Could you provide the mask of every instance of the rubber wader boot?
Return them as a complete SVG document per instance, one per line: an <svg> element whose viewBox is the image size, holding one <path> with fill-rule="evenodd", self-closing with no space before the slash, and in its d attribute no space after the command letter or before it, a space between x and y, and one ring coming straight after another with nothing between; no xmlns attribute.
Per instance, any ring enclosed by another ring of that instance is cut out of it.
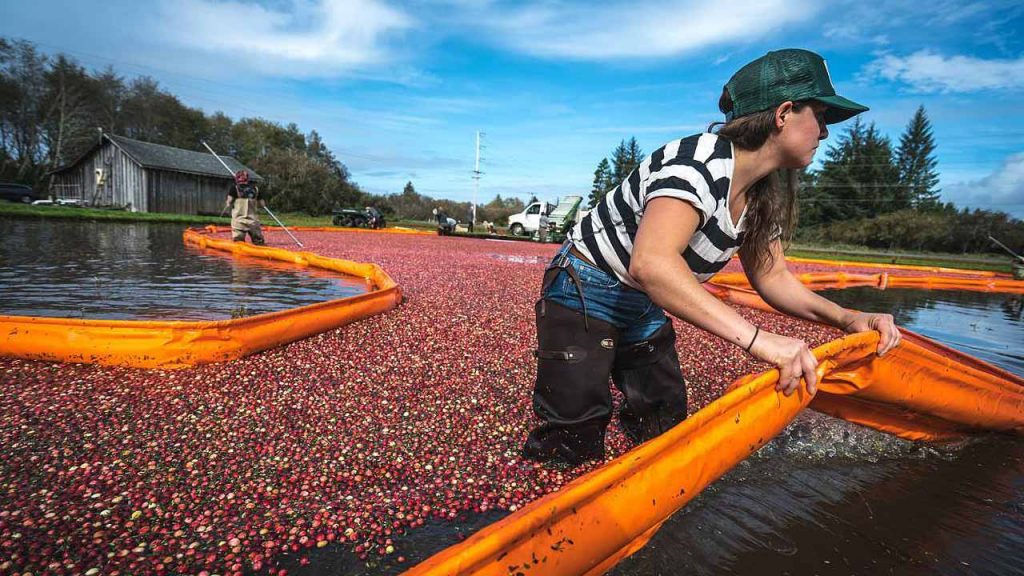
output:
<svg viewBox="0 0 1024 576"><path fill-rule="evenodd" d="M612 404L608 377L614 361L618 331L614 326L591 316L584 328L584 314L541 298L536 305L538 348L536 352L538 367L533 402L534 412L545 422L531 432L521 452L525 458L540 461L559 461L572 465L604 457L605 429L610 419Z"/></svg>
<svg viewBox="0 0 1024 576"><path fill-rule="evenodd" d="M685 419L687 414L687 398L685 385L675 347L675 334L671 322L667 322L647 340L618 346L612 376L614 383L623 392L625 399L620 411L619 418L628 437L638 443L649 440L663 433Z"/></svg>

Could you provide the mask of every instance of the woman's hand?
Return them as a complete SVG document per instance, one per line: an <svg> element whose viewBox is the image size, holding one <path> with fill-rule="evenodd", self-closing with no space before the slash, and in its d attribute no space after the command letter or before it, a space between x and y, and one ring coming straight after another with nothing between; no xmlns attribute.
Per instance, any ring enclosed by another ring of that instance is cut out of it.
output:
<svg viewBox="0 0 1024 576"><path fill-rule="evenodd" d="M888 314L857 312L852 312L852 316L847 319L842 329L849 334L874 330L879 332L880 337L877 349L878 356L882 357L900 343L901 335L894 322L892 315Z"/></svg>
<svg viewBox="0 0 1024 576"><path fill-rule="evenodd" d="M799 340L761 330L749 352L757 358L775 365L779 370L780 374L776 389L783 392L787 397L797 390L801 378L805 380L808 393L812 395L816 393L817 378L816 369L818 363L805 342Z"/></svg>

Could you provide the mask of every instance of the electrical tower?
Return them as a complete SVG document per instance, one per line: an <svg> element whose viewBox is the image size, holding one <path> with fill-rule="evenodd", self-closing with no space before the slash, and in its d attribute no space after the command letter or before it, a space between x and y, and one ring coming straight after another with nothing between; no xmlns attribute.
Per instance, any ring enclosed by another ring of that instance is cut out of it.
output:
<svg viewBox="0 0 1024 576"><path fill-rule="evenodd" d="M475 162L475 167L473 172L474 186L474 192L472 202L472 219L474 220L473 224L475 224L476 214L476 210L478 206L479 187L480 179L482 173L480 170L480 163L481 137L485 135L485 134L477 130L476 135Z"/></svg>

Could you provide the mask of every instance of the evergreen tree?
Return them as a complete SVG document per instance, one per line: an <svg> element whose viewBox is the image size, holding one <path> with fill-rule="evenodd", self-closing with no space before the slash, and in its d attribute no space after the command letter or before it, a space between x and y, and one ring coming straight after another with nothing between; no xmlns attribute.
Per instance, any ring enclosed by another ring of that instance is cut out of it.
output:
<svg viewBox="0 0 1024 576"><path fill-rule="evenodd" d="M613 185L611 182L612 176L611 167L607 158L603 158L594 173L594 178L591 192L588 198L589 208L593 208L604 196Z"/></svg>
<svg viewBox="0 0 1024 576"><path fill-rule="evenodd" d="M612 165L613 169L611 186L616 186L622 183L628 176L640 163L643 157L643 153L636 141L635 137L631 137L629 141L622 140L614 151L612 157Z"/></svg>
<svg viewBox="0 0 1024 576"><path fill-rule="evenodd" d="M934 155L935 145L932 130L923 105L917 110L900 139L900 143L896 153L900 182L908 188L908 194L912 203L916 208L932 210L939 208L939 191L935 188L939 179L935 170L937 162Z"/></svg>
<svg viewBox="0 0 1024 576"><path fill-rule="evenodd" d="M816 179L816 185L807 195L821 205L819 216L821 223L858 218L864 218L909 207L910 199L906 188L900 184L899 171L895 163L890 140L879 132L873 123L866 126L857 118L829 149L826 153L827 158Z"/></svg>
<svg viewBox="0 0 1024 576"><path fill-rule="evenodd" d="M819 172L806 169L800 172L797 199L798 213L799 217L798 224L800 228L809 228L827 222L837 220L841 213L837 200L826 190L818 186Z"/></svg>

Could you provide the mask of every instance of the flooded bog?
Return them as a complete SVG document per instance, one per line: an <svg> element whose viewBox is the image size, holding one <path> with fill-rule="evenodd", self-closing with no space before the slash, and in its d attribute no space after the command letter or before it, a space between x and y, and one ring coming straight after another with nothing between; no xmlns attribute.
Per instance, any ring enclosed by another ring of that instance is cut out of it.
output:
<svg viewBox="0 0 1024 576"><path fill-rule="evenodd" d="M76 318L134 320L220 320L293 308L368 292L370 286L361 278L251 258L239 258L184 246L182 239L183 225L143 222L123 223L0 218L0 237L18 240L0 243L0 314Z"/></svg>

